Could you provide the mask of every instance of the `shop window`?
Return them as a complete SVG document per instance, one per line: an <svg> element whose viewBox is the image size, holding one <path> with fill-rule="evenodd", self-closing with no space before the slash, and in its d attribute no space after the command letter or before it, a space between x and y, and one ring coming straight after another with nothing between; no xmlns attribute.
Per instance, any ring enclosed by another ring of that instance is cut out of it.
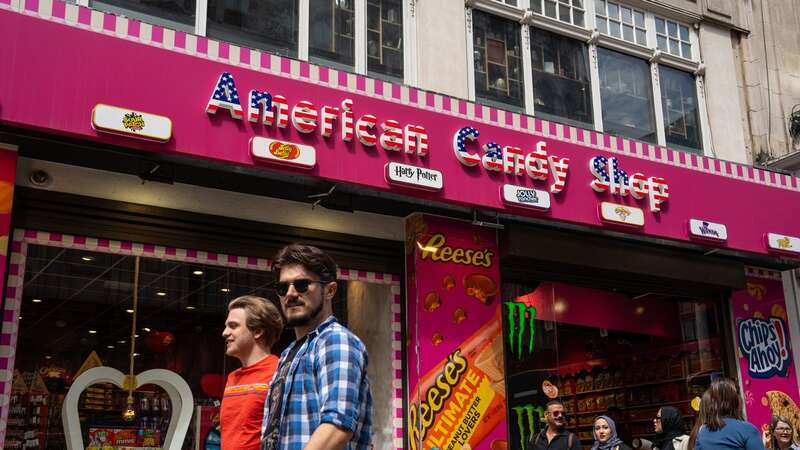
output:
<svg viewBox="0 0 800 450"><path fill-rule="evenodd" d="M41 448L66 448L61 418L61 403L80 367L109 366L128 374L133 307L135 258L130 251L143 246L109 241L106 252L88 250L87 239L58 235L51 245L42 245L48 233L32 234L38 236L34 242L24 241L13 257L23 266L23 288L6 299L6 318L13 317L8 305L20 303L14 386L6 435L6 448L22 448L25 433L36 430ZM190 386L196 403L187 407L198 411L199 428L191 428L183 448L194 448L196 443L213 442L215 425L211 419L219 412L218 404L227 374L239 366L239 361L225 356L221 335L229 301L247 293L277 302L267 261L254 258L233 258L223 255L198 261L203 252L169 249L140 258L135 361L135 373L155 368L167 369L180 375ZM398 284L389 280L370 282L365 279L339 280L339 289L333 305L334 315L364 341L369 353L369 374L375 405L393 405L401 400L394 387L400 381L392 367L400 361L392 346L400 346L391 329L399 326L392 309L399 308ZM89 387L81 396L78 409L85 445L91 442L97 446L161 448L168 425L172 406L165 392L147 385L134 392L136 417L132 423L122 420L128 392L106 384ZM399 431L393 425L396 409L376 407L373 418L375 448L387 448ZM294 339L293 330L287 329L272 350L278 354ZM241 268L243 259L252 268Z"/></svg>
<svg viewBox="0 0 800 450"><path fill-rule="evenodd" d="M298 45L298 0L261 0L257 1L235 0L208 0L208 28L207 33L209 37L248 47L266 50L281 55L296 57Z"/></svg>
<svg viewBox="0 0 800 450"><path fill-rule="evenodd" d="M107 0L97 1L93 0L88 5L95 9L141 20L153 24L188 32L195 32L196 0L171 0L155 2L144 0Z"/></svg>
<svg viewBox="0 0 800 450"><path fill-rule="evenodd" d="M311 62L320 62L352 68L354 64L355 17L354 4L355 0L309 0L309 54Z"/></svg>
<svg viewBox="0 0 800 450"><path fill-rule="evenodd" d="M539 29L534 29L531 33L531 54L533 75L534 105L536 115L566 120L584 126L592 127L592 112L591 89L586 44Z"/></svg>
<svg viewBox="0 0 800 450"><path fill-rule="evenodd" d="M656 143L656 135L649 64L643 60L603 48L598 48L600 88L602 106L603 126L605 132L653 143Z"/></svg>
<svg viewBox="0 0 800 450"><path fill-rule="evenodd" d="M584 0L531 0L530 7L533 12L542 15L581 27L585 27L585 17Z"/></svg>
<svg viewBox="0 0 800 450"><path fill-rule="evenodd" d="M595 0L596 22L596 26L600 33L641 45L646 46L647 44L645 20L645 12L610 1L602 0Z"/></svg>
<svg viewBox="0 0 800 450"><path fill-rule="evenodd" d="M521 108L524 103L522 67L520 54L521 44L520 25L512 21L500 18L481 11L473 10L473 21L475 91L477 99L490 103Z"/></svg>
<svg viewBox="0 0 800 450"><path fill-rule="evenodd" d="M403 79L403 8L400 0L367 0L367 67L369 72L387 76L399 79Z"/></svg>
<svg viewBox="0 0 800 450"><path fill-rule="evenodd" d="M503 318L509 429L509 449L518 450L542 429L544 405L552 398L561 398L568 415L568 430L576 434L585 449L592 444L592 421L597 415L607 414L616 420L619 437L629 445L634 438L654 440L653 420L661 406L674 406L684 414L688 431L696 414L691 401L702 394L712 380L722 375L723 349L733 343L723 341L720 306L714 301L689 301L652 294L630 295L557 283L541 282L532 286L504 285Z"/></svg>
<svg viewBox="0 0 800 450"><path fill-rule="evenodd" d="M699 111L696 91L695 78L691 74L667 67L659 66L662 108L664 121L664 129L667 145L699 153L701 149L701 135L699 119Z"/></svg>
<svg viewBox="0 0 800 450"><path fill-rule="evenodd" d="M692 59L690 36L690 32L688 27L682 24L658 17L655 17L655 24L657 45L660 50L681 57L688 59Z"/></svg>

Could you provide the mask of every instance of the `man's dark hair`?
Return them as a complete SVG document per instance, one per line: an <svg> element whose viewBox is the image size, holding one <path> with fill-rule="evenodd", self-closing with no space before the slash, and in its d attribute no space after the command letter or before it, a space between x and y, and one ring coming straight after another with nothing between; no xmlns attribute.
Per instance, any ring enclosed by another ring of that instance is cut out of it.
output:
<svg viewBox="0 0 800 450"><path fill-rule="evenodd" d="M564 407L563 402L557 399L547 402L545 406L545 410L548 410L550 406L558 405Z"/></svg>
<svg viewBox="0 0 800 450"><path fill-rule="evenodd" d="M273 274L278 277L282 268L288 266L295 265L299 265L319 276L321 280L327 282L336 281L337 277L337 266L333 259L327 254L318 248L313 246L296 243L287 246L280 250L273 261L272 268Z"/></svg>

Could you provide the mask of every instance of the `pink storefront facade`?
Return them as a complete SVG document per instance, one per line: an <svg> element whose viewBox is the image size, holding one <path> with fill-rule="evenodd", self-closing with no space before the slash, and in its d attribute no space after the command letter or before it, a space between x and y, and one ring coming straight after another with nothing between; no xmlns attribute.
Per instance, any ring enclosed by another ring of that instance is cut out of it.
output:
<svg viewBox="0 0 800 450"><path fill-rule="evenodd" d="M796 266L800 259L800 180L794 177L570 126L204 38L55 0L0 0L0 125L16 134L41 136L171 157L198 160L216 167L241 168L348 185L385 195L474 213L473 227L506 225L510 238L499 231L499 276L505 279L503 255L536 258L525 243L526 226L552 228L598 238L605 249L617 242L633 242L642 249L679 249L735 262L743 267L739 286L727 286L721 339L732 360L724 374L740 380L749 420L761 427L784 399L800 403L790 329L793 318L787 314L780 271ZM421 283L422 272L406 284L409 297L393 323L399 327L393 339L395 367L391 412L396 425L392 441L376 443L376 448L433 448L410 422L409 410L417 380L405 372L426 355L407 353L413 342L431 341L432 336L409 333L415 308L432 308L410 283ZM5 435L14 359L20 310L12 308L18 292L7 292L2 337L6 356L0 409L0 443ZM492 422L500 428L470 441L472 448L514 448L526 432L513 427L522 422L509 402L506 420ZM623 269L637 263L587 253L570 264ZM5 225L10 255L37 236L28 230L14 238L14 225ZM597 319L574 317L572 324L607 329ZM398 287L404 273L401 267L386 279ZM563 393L570 373L562 372L555 383ZM776 360L752 362L776 347ZM751 330L761 327L781 335L771 339ZM437 360L422 363L424 373L436 366ZM8 291L16 270L12 260ZM654 267L651 276L671 269Z"/></svg>

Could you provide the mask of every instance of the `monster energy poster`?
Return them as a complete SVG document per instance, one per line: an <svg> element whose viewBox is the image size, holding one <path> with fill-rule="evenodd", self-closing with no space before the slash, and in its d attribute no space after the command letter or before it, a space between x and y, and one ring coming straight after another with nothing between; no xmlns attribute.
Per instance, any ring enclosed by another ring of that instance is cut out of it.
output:
<svg viewBox="0 0 800 450"><path fill-rule="evenodd" d="M500 278L496 230L473 226L467 222L425 215L413 215L406 220L408 357L409 395L407 448L414 450L503 450L508 448L506 413L506 392L503 349L502 314L522 318L526 328L536 314L524 309L511 311L500 299ZM530 331L515 334L514 343L520 352L530 352L532 346L520 343L529 337Z"/></svg>

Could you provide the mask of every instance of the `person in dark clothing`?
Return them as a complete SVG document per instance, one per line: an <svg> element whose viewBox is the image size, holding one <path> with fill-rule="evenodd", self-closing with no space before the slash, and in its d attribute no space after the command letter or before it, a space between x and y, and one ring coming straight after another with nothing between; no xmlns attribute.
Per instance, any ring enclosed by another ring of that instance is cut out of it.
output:
<svg viewBox="0 0 800 450"><path fill-rule="evenodd" d="M566 426L567 422L563 404L559 400L554 400L547 403L545 407L545 419L547 423L547 427L535 436L528 443L527 450L581 450L580 442L575 434L567 431Z"/></svg>
<svg viewBox="0 0 800 450"><path fill-rule="evenodd" d="M670 406L666 406L659 409L658 413L654 419L654 425L656 433L653 444L658 450L685 450L688 443L688 436L685 431L682 414L678 409Z"/></svg>
<svg viewBox="0 0 800 450"><path fill-rule="evenodd" d="M632 449L617 436L616 425L614 421L610 417L603 415L596 417L593 423L593 429L594 443L591 450L630 450Z"/></svg>

